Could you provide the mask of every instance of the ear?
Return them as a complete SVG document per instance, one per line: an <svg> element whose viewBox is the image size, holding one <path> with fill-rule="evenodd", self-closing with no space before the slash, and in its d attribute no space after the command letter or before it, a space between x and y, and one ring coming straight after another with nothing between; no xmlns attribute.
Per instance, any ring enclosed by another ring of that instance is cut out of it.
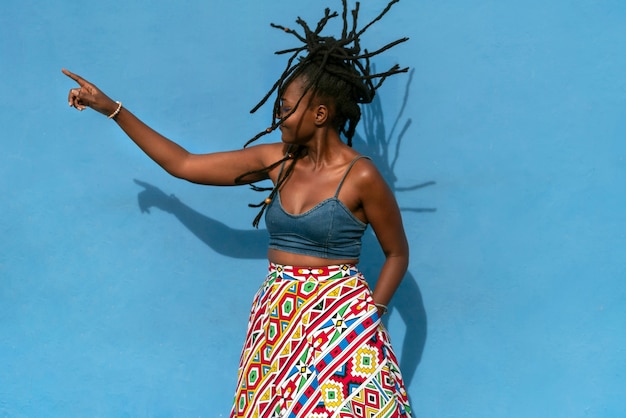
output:
<svg viewBox="0 0 626 418"><path fill-rule="evenodd" d="M323 104L320 104L316 106L315 111L315 122L316 126L321 126L325 124L328 120L330 115L329 110L327 106Z"/></svg>

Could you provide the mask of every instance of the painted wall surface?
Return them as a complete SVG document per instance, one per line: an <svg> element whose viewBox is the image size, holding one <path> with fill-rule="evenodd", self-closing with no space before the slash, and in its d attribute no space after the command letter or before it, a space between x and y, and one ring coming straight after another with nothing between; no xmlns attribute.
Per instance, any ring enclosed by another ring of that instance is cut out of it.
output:
<svg viewBox="0 0 626 418"><path fill-rule="evenodd" d="M251 229L255 211L246 205L261 198L247 188L200 187L170 177L143 155L110 120L89 111L79 112L67 108L67 92L74 84L59 72L64 66L86 77L160 131L196 153L237 148L268 124L270 110L247 114L275 80L285 63L272 52L298 44L289 35L269 27L270 21L291 26L297 16L316 23L326 5L308 1L271 0L53 2L38 0L7 0L0 7L0 357L0 417L225 417L229 412L250 300L263 278L265 231ZM387 321L418 417L626 417L626 116L626 4L623 0L467 1L404 0L367 32L362 44L371 50L403 35L412 39L376 61L377 69L399 63L412 68L412 74L390 78L365 116L357 146L374 157L394 188L403 211L411 248L411 264ZM362 266L374 281L381 256L369 231ZM369 0L362 5L361 23L371 20L387 2ZM329 7L341 8L339 0L327 1Z"/></svg>

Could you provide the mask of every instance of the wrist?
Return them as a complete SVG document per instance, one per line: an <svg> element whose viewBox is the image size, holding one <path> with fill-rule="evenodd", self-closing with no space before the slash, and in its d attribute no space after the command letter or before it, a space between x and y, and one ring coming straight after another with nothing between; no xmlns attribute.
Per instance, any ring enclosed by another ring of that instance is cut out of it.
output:
<svg viewBox="0 0 626 418"><path fill-rule="evenodd" d="M378 310L379 315L381 316L387 313L388 312L388 308L387 305L379 303L375 303L375 305Z"/></svg>
<svg viewBox="0 0 626 418"><path fill-rule="evenodd" d="M109 112L107 117L110 119L115 119L118 115L122 108L122 102L120 101L114 101L115 107Z"/></svg>

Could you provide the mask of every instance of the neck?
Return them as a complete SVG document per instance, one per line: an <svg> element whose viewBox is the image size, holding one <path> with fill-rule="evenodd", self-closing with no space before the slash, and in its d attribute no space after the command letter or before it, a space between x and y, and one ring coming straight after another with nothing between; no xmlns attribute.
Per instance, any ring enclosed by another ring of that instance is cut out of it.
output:
<svg viewBox="0 0 626 418"><path fill-rule="evenodd" d="M341 156L341 150L347 146L341 139L337 131L333 129L324 129L312 138L307 144L303 145L305 149L304 156L315 166L325 166Z"/></svg>

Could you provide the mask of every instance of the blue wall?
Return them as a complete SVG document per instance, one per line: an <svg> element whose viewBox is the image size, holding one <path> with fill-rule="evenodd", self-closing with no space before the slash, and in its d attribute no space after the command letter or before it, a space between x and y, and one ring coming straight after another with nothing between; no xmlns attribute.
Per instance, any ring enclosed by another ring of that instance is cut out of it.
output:
<svg viewBox="0 0 626 418"><path fill-rule="evenodd" d="M255 212L245 205L260 198L246 188L205 188L170 178L136 148L112 122L92 112L79 113L67 108L66 95L72 83L59 72L63 66L85 76L163 133L197 153L236 148L269 123L269 111L247 114L285 64L271 52L294 44L290 36L269 27L269 21L291 26L297 15L314 22L325 7L314 2L168 1L53 2L8 0L0 6L0 117L2 148L0 166L0 417L228 416L250 300L264 274L264 232L249 227ZM412 74L389 79L364 121L358 146L377 157L402 205L412 251L410 268L387 320L418 417L626 417L624 380L626 373L626 191L626 117L626 4L622 1L404 1L368 32L363 45L379 46L402 35L412 39L375 62L380 69L398 61L413 68ZM373 280L380 254L368 235L363 266ZM387 3L369 0L363 7L361 23L370 19Z"/></svg>

